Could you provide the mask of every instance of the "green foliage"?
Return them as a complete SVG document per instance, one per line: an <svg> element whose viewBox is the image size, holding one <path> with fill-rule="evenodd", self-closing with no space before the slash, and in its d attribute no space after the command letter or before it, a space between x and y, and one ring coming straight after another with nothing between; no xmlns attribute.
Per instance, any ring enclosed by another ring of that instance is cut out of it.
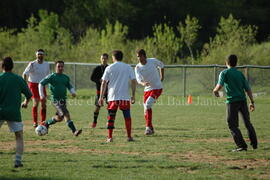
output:
<svg viewBox="0 0 270 180"><path fill-rule="evenodd" d="M175 63L179 62L178 54L181 50L183 43L179 37L177 37L173 29L173 27L171 27L165 23L163 24L155 25L153 28L153 32L154 37L152 38L147 37L147 43L146 41L147 46L146 50L149 52L148 54L158 58L162 60L163 62L168 63Z"/></svg>
<svg viewBox="0 0 270 180"><path fill-rule="evenodd" d="M235 19L231 14L228 18L221 17L219 25L217 29L217 33L214 39L210 39L210 42L204 45L204 48L202 54L203 64L224 64L224 59L227 55L232 54L237 54L240 60L239 64L246 64L250 63L251 59L248 54L247 49L256 42L255 38L257 31L257 27L249 25L245 26L240 24L240 20Z"/></svg>
<svg viewBox="0 0 270 180"><path fill-rule="evenodd" d="M183 24L180 22L177 28L181 36L181 40L185 43L189 50L191 58L191 64L194 64L194 54L192 48L193 45L197 39L198 35L198 30L202 27L200 27L198 19L196 17L192 17L192 18L188 15L185 20L185 24Z"/></svg>
<svg viewBox="0 0 270 180"><path fill-rule="evenodd" d="M0 45L1 43L0 50L0 57L10 56L13 57L15 56L15 53L12 53L13 49L12 48L16 47L17 43L17 37L13 34L15 34L15 30L10 29L6 29L2 28L0 30ZM16 60L15 58L14 60Z"/></svg>
<svg viewBox="0 0 270 180"><path fill-rule="evenodd" d="M39 10L39 16L40 22L32 15L28 21L27 20L28 24L27 28L22 29L22 33L18 33L18 45L15 49L16 53L15 57L22 60L28 60L33 58L33 52L38 49L41 48L46 50L48 56L47 58L52 60L59 59L59 58L64 59L69 56L69 50L71 47L71 36L69 32L60 26L57 14L53 13L49 13L44 10Z"/></svg>

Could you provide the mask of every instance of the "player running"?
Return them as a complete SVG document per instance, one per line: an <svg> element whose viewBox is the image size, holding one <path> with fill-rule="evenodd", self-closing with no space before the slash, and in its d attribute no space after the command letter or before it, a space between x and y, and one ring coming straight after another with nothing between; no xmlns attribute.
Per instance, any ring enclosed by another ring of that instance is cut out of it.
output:
<svg viewBox="0 0 270 180"><path fill-rule="evenodd" d="M1 66L2 64L3 73L0 74L0 128L5 121L6 121L9 127L10 131L15 133L16 141L16 152L14 168L23 167L22 161L22 157L24 148L23 133L23 124L21 118L20 105L21 107L21 93L23 93L26 98L22 105L23 108L26 108L28 103L30 100L32 95L26 83L23 78L13 73L12 74L13 64L13 60L9 57L7 57L2 60Z"/></svg>
<svg viewBox="0 0 270 180"><path fill-rule="evenodd" d="M101 91L99 101L99 105L102 106L104 101L103 98L108 85L108 122L107 126L108 130L108 135L107 142L113 142L112 136L114 127L114 123L116 114L118 107L123 113L125 119L125 123L128 139L128 141L133 141L131 134L131 125L130 104L130 100L133 105L135 102L136 81L132 67L122 62L123 57L123 53L119 50L114 50L112 53L112 59L114 63L107 67L104 73L102 78ZM132 95L130 99L129 91L129 80L131 80Z"/></svg>
<svg viewBox="0 0 270 180"><path fill-rule="evenodd" d="M77 137L80 133L81 135L82 130L76 130L72 120L71 120L69 112L66 106L66 102L67 94L66 89L69 89L70 92L73 97L77 96L74 89L70 83L70 79L67 75L63 74L64 68L64 62L62 61L57 61L55 64L55 70L56 72L49 75L45 78L39 83L39 91L41 99L45 99L44 90L44 86L48 84L49 84L49 88L51 93L51 100L53 104L57 111L55 116L51 119L47 120L45 124L46 127L49 128L49 126L54 124L57 122L61 122L64 118L68 126L71 129L73 134Z"/></svg>
<svg viewBox="0 0 270 180"><path fill-rule="evenodd" d="M44 57L45 53L43 49L39 49L36 53L36 57L37 59L29 63L22 75L26 82L28 79L28 85L33 95L32 97L33 101L32 114L33 120L33 124L34 128L38 126L38 107L40 100L39 92L38 89L38 85L40 81L48 75L49 75L50 71L49 63L45 61L44 62ZM41 102L41 107L40 111L41 119L41 124L44 124L46 119L46 98L44 98ZM44 93L46 97L46 91L44 86Z"/></svg>
<svg viewBox="0 0 270 180"><path fill-rule="evenodd" d="M92 125L91 127L94 128L96 127L98 117L100 109L100 104L99 106L98 102L100 95L100 89L102 80L101 79L107 66L108 66L108 55L107 53L103 53L100 59L101 63L102 64L96 67L95 67L93 71L90 80L96 83L96 95L95 104L96 108L95 108L93 120ZM107 91L106 89L104 96L107 102Z"/></svg>
<svg viewBox="0 0 270 180"><path fill-rule="evenodd" d="M164 77L164 64L160 61L154 58L147 58L145 50L141 49L137 51L137 57L139 61L135 68L135 72L136 78L138 83L145 87L144 90L144 112L146 123L145 135L150 135L154 134L154 130L152 122L152 107L160 95L161 95L163 86L162 85L161 81L163 81Z"/></svg>

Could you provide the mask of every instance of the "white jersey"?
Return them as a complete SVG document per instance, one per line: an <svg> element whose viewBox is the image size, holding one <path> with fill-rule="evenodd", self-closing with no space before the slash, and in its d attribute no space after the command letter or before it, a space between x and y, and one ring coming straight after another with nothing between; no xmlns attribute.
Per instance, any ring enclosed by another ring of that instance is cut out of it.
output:
<svg viewBox="0 0 270 180"><path fill-rule="evenodd" d="M149 86L145 86L145 87L144 91L148 91L156 89L162 89L163 87L161 82L159 73L158 68L164 68L164 64L160 61L154 58L147 58L147 62L144 66L140 63L137 64L135 68L136 79L138 83L145 82L149 82L150 84Z"/></svg>
<svg viewBox="0 0 270 180"><path fill-rule="evenodd" d="M108 82L108 101L123 100L130 100L129 81L130 80L134 80L135 78L135 76L133 70L130 65L126 64L127 63L119 62L119 61L110 65L106 68L102 78L102 80L104 80Z"/></svg>
<svg viewBox="0 0 270 180"><path fill-rule="evenodd" d="M36 61L31 61L28 65L23 73L23 75L27 75L28 77L28 81L34 83L38 83L44 78L48 75L50 74L50 70L49 63L44 61L43 62L42 64L38 63L38 60L34 60Z"/></svg>

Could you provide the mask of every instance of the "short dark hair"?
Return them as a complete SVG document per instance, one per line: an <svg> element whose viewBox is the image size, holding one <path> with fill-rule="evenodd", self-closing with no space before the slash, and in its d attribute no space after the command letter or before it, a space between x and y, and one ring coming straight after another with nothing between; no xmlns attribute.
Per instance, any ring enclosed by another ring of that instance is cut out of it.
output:
<svg viewBox="0 0 270 180"><path fill-rule="evenodd" d="M117 61L122 61L123 57L123 55L122 51L118 50L114 50L113 52L112 50L112 55L114 56Z"/></svg>
<svg viewBox="0 0 270 180"><path fill-rule="evenodd" d="M107 58L110 56L106 53L103 53L102 56L105 56Z"/></svg>
<svg viewBox="0 0 270 180"><path fill-rule="evenodd" d="M238 62L237 56L233 54L232 54L230 55L226 58L226 60L227 64L233 67L235 67L237 64L237 60Z"/></svg>
<svg viewBox="0 0 270 180"><path fill-rule="evenodd" d="M6 71L11 71L13 68L13 61L11 57L5 57L2 61L2 68Z"/></svg>
<svg viewBox="0 0 270 180"><path fill-rule="evenodd" d="M146 51L143 49L139 49L135 52L139 55L142 55L146 57Z"/></svg>
<svg viewBox="0 0 270 180"><path fill-rule="evenodd" d="M55 62L55 66L56 65L59 63L64 64L64 61L60 60L59 60Z"/></svg>
<svg viewBox="0 0 270 180"><path fill-rule="evenodd" d="M38 49L37 52L46 52L42 49Z"/></svg>

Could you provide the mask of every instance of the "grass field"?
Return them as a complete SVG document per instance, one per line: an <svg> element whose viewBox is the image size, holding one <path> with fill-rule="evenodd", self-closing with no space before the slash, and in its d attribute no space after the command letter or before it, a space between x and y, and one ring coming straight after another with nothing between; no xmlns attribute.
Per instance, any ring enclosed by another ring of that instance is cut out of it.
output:
<svg viewBox="0 0 270 180"><path fill-rule="evenodd" d="M234 148L234 144L226 124L224 99L217 99L213 97L193 97L193 105L185 105L186 100L181 97L162 95L153 110L154 116L155 136L144 136L144 127L143 108L141 104L141 98L137 97L137 103L132 106L133 132L134 142L127 142L122 113L118 112L115 123L114 142L106 144L106 111L104 107L101 111L99 121L95 129L88 127L92 120L93 104L93 99L86 96L70 101L69 109L76 126L83 129L83 135L74 138L64 122L58 123L51 127L48 135L40 137L35 134L32 126L31 115L31 106L26 110L22 110L24 122L25 150L23 159L24 168L13 169L14 149L14 135L9 132L7 125L3 125L0 131L0 180L9 180L25 179L34 180L47 180L52 179L61 180L72 179L76 180L97 179L143 179L152 180L183 179L270 179L270 105L270 97L256 97L256 111L250 115L257 132L259 143L259 149L254 150L250 147L247 152L233 153L229 151ZM55 111L49 104L47 116L51 117ZM240 125L243 135L247 137L246 131L241 121Z"/></svg>

